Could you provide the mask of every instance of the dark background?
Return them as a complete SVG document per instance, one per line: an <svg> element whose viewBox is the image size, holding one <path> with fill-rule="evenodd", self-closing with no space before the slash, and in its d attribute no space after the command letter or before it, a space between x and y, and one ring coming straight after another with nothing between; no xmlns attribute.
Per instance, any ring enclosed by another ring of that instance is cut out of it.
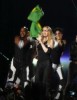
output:
<svg viewBox="0 0 77 100"><path fill-rule="evenodd" d="M68 51L70 42L74 40L74 38L77 33L77 1L75 0L1 0L0 7L0 52L1 52L7 57L11 59L13 55L13 44L14 36L20 33L19 32L20 27L25 25L25 27L26 25L29 29L30 27L31 22L27 20L27 17L32 9L38 4L41 6L45 14L44 15L40 21L40 22L42 26L44 25L48 25L52 27L53 30L55 27L59 27L63 28L64 32L64 38L65 38L67 42L66 52L67 56L69 52ZM0 61L2 62L1 63L0 68L3 74L3 71L4 73L4 77L3 75L2 73L1 75L5 81L5 79L4 78L7 74L8 69L9 67L10 61L7 61L6 58L2 57L2 55L0 55L1 59L5 59ZM4 70L5 68L5 72Z"/></svg>
<svg viewBox="0 0 77 100"><path fill-rule="evenodd" d="M1 0L0 7L1 7L0 16L0 48L3 53L9 57L10 56L9 53L11 54L12 46L11 42L13 42L13 39L15 35L19 33L19 30L21 26L26 25L29 29L31 22L27 20L27 17L32 9L38 4L41 6L45 14L40 21L40 22L42 26L44 25L48 25L52 27L54 29L55 27L59 27L63 28L64 32L64 36L68 43L70 42L68 41L72 41L75 35L76 33L77 35L77 9L75 7L76 6L77 7L77 1L75 0L71 1L73 0L5 0ZM6 51L10 50L9 51L9 52ZM74 2L74 4L73 3ZM75 6L74 5L75 4Z"/></svg>

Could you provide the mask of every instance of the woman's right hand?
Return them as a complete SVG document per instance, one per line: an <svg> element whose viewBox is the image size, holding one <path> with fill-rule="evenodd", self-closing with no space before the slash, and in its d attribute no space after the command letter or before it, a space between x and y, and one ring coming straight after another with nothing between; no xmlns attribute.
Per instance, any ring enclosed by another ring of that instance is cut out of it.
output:
<svg viewBox="0 0 77 100"><path fill-rule="evenodd" d="M39 43L43 41L40 40L42 40L42 36L40 34L37 38L37 41L38 39Z"/></svg>

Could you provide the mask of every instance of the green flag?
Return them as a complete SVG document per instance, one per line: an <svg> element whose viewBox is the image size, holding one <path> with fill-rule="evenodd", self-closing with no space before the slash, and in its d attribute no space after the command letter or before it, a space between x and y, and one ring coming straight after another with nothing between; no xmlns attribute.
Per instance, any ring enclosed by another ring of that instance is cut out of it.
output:
<svg viewBox="0 0 77 100"><path fill-rule="evenodd" d="M39 22L39 21L44 14L43 10L38 6L40 5L38 5L34 8L33 9L30 13L28 17L28 20L32 21L30 29L30 35L31 37L35 37L35 39L38 35L38 33L39 35L42 30L42 28Z"/></svg>
<svg viewBox="0 0 77 100"><path fill-rule="evenodd" d="M43 9L38 6L40 5L38 5L34 8L33 9L30 13L28 17L28 21L29 20L33 22L38 22L40 19L44 14L43 10L41 10Z"/></svg>
<svg viewBox="0 0 77 100"><path fill-rule="evenodd" d="M37 22L32 22L30 29L30 36L33 37L37 37L39 33L40 34L42 30L42 29L41 25Z"/></svg>

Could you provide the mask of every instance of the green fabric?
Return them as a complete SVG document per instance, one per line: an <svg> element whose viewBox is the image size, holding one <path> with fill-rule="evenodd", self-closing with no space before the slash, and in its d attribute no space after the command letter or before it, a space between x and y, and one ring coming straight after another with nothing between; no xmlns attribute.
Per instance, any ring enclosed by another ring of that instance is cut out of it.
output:
<svg viewBox="0 0 77 100"><path fill-rule="evenodd" d="M35 8L34 6L34 8L30 13L28 17L28 21L29 20L32 22L30 28L30 35L31 37L35 37L35 39L38 35L38 33L39 35L42 30L42 28L39 22L39 21L44 14L44 13L40 7L39 6L38 4Z"/></svg>
<svg viewBox="0 0 77 100"><path fill-rule="evenodd" d="M40 19L44 14L44 13L40 7L39 6L38 4L30 13L28 17L28 20L35 22L38 22Z"/></svg>
<svg viewBox="0 0 77 100"><path fill-rule="evenodd" d="M33 37L37 37L39 33L40 34L42 30L42 29L41 25L37 22L32 22L30 29L30 36Z"/></svg>

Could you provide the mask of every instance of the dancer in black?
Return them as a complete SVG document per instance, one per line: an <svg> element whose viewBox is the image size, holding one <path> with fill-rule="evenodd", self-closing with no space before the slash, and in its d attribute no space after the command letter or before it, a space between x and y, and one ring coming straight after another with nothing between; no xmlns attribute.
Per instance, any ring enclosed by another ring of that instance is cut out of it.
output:
<svg viewBox="0 0 77 100"><path fill-rule="evenodd" d="M62 39L63 33L62 34L62 29L60 28L56 28L55 30L55 34L54 47L52 50L51 55L52 67L54 70L55 71L56 71L59 77L60 82L59 83L56 95L54 98L54 100L58 100L60 96L60 92L61 92L63 85L62 87L63 81L62 83L63 79L62 68L62 66L60 62L60 58L62 55L64 51L65 45L66 44L65 40Z"/></svg>
<svg viewBox="0 0 77 100"><path fill-rule="evenodd" d="M13 63L15 68L16 68L16 71L15 76L13 81L15 84L15 82L18 76L19 80L20 78L20 83L23 88L24 88L24 86L25 82L29 79L27 79L27 74L26 69L28 65L29 67L29 62L31 58L30 59L31 56L29 50L30 52L30 48L33 48L30 46L32 46L28 38L29 34L28 29L26 27L22 27L20 30L20 35L15 37L15 42L14 40L15 46L15 50Z"/></svg>
<svg viewBox="0 0 77 100"><path fill-rule="evenodd" d="M66 98L67 94L73 84L74 88L73 88L76 92L77 90L77 88L74 86L77 86L77 82L75 85L75 83L77 79L76 76L77 78L77 34L76 36L75 41L72 42L70 46L70 62L68 72L67 82L66 86L64 90L64 96L65 94L64 99L65 100L66 100ZM72 91L72 90L71 89L71 91Z"/></svg>
<svg viewBox="0 0 77 100"><path fill-rule="evenodd" d="M35 78L35 82L39 87L40 88L41 88L40 90L42 94L41 93L41 99L45 99L46 98L42 98L43 93L42 93L42 87L44 87L45 85L46 93L45 95L48 97L50 91L51 85L51 78L52 74L51 76L52 68L50 58L50 52L52 47L53 49L53 44L52 33L52 29L48 26L44 26L43 29L42 33L39 35L37 39L38 41L37 50L38 48L38 59L36 71Z"/></svg>

